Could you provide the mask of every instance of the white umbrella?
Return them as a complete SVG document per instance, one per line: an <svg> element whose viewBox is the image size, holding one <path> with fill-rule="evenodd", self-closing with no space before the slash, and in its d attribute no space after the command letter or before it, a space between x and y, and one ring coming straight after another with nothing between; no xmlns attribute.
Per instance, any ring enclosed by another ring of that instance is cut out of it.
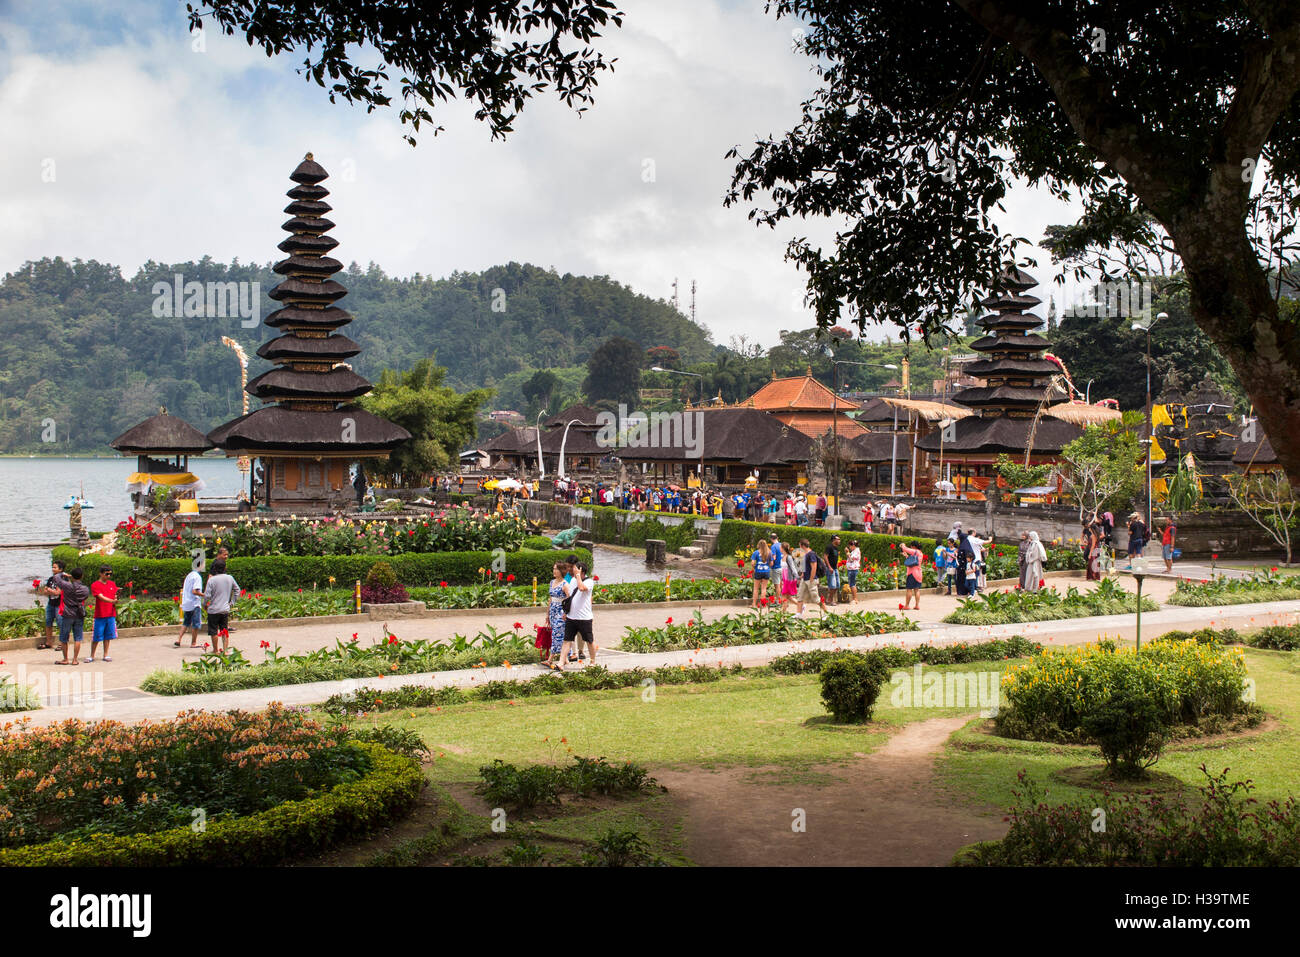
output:
<svg viewBox="0 0 1300 957"><path fill-rule="evenodd" d="M935 488L946 491L951 491L955 490L955 485L951 482L947 480L942 480L934 484Z"/></svg>
<svg viewBox="0 0 1300 957"><path fill-rule="evenodd" d="M523 487L522 483L513 478L508 478L497 481L497 488L508 490L517 490Z"/></svg>

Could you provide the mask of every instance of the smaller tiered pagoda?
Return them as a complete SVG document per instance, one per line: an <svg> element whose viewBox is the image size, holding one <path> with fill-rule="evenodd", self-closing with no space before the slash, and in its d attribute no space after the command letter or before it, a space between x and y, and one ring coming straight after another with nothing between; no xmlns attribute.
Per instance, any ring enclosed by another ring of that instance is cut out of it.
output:
<svg viewBox="0 0 1300 957"><path fill-rule="evenodd" d="M1083 433L1079 427L1046 414L1051 406L1066 401L1065 391L1053 388L1051 380L1061 368L1043 355L1050 343L1036 331L1045 321L1028 311L1042 302L1026 292L1037 284L1036 278L1010 265L999 277L995 293L980 304L992 312L978 321L988 334L970 344L983 358L966 364L964 373L984 383L955 393L952 401L975 410L977 414L956 421L949 432L956 435L944 442L944 429L935 429L918 441L917 448L932 454L942 450L945 459L975 475L990 476L999 453L1023 457L1028 449L1032 464L1054 461L1064 446Z"/></svg>
<svg viewBox="0 0 1300 957"><path fill-rule="evenodd" d="M267 294L283 306L266 317L263 324L282 333L257 351L275 366L247 383L246 392L267 404L212 431L207 438L230 456L246 455L261 458L263 504L275 509L306 511L321 510L348 497L348 461L383 458L411 435L406 430L351 403L371 390L371 385L344 361L360 353L358 344L335 330L352 321L352 316L335 304L346 295L346 289L331 277L343 267L339 261L326 255L339 243L326 234L335 224L324 217L332 208L324 200L329 191L319 184L329 176L309 152L291 175L290 203L283 211L292 217L281 227L291 234L277 246L288 256L272 268L285 278Z"/></svg>

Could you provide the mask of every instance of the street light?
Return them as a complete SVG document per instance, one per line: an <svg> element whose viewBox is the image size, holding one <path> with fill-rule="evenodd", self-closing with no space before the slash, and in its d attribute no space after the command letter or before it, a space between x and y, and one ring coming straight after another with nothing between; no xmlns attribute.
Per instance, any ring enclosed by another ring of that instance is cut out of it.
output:
<svg viewBox="0 0 1300 957"><path fill-rule="evenodd" d="M649 371L699 378L700 382L700 408L705 404L703 376L702 374L670 369L654 365ZM699 432L700 450L699 482L702 490L704 486L703 478L704 468L704 451L702 421L701 419ZM683 424L683 444L685 441Z"/></svg>
<svg viewBox="0 0 1300 957"><path fill-rule="evenodd" d="M1168 313L1161 312L1152 319L1140 319L1133 322L1131 326L1132 330L1145 333L1146 339L1146 405L1147 427L1146 450L1146 523L1147 535L1150 535L1152 515L1152 474L1153 414L1151 392L1151 327L1155 321L1168 318Z"/></svg>
<svg viewBox="0 0 1300 957"><path fill-rule="evenodd" d="M1091 385L1095 380L1094 378L1090 378L1087 383L1085 393L1085 404L1090 404L1090 389Z"/></svg>
<svg viewBox="0 0 1300 957"><path fill-rule="evenodd" d="M837 427L838 409L837 365L846 364L897 370L898 365L875 363L852 360L836 360L830 346L825 346L822 353L830 360L832 367L833 410L831 427L833 456L833 494L837 514L844 514L838 510L840 505L839 492L839 476L838 431ZM896 448L897 408L894 407L894 455L896 458Z"/></svg>

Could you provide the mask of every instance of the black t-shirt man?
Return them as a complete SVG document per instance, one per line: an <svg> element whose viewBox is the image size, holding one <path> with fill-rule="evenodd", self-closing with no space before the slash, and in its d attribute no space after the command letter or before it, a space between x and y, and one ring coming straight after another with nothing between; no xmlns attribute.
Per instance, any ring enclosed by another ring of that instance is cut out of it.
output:
<svg viewBox="0 0 1300 957"><path fill-rule="evenodd" d="M826 561L826 567L823 571L823 574L829 574L830 571L838 568L839 556L837 547L833 541L827 546L825 555Z"/></svg>

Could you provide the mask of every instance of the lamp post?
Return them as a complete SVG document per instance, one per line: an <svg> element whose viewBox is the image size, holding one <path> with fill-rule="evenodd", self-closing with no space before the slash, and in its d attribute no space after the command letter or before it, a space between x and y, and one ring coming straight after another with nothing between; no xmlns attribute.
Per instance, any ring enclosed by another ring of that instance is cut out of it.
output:
<svg viewBox="0 0 1300 957"><path fill-rule="evenodd" d="M1096 379L1090 378L1087 383L1085 393L1085 404L1090 404L1090 389L1091 385Z"/></svg>
<svg viewBox="0 0 1300 957"><path fill-rule="evenodd" d="M1146 341L1146 416L1147 420L1146 455L1146 522L1147 534L1150 534L1152 515L1152 449L1153 439L1151 385L1151 327L1155 321L1168 318L1168 313L1161 312L1152 319L1138 320L1132 323L1131 329L1145 333Z"/></svg>
<svg viewBox="0 0 1300 957"><path fill-rule="evenodd" d="M700 409L704 404L704 386L702 374L676 370L653 366L650 371L673 374L689 377L694 377L700 379ZM700 489L704 487L703 477L704 469L704 452L702 420L698 438L700 443L700 456L699 473ZM683 424L683 444L685 439Z"/></svg>
<svg viewBox="0 0 1300 957"><path fill-rule="evenodd" d="M843 364L897 370L898 366L891 364L873 363L854 360L839 360L835 358L830 347L826 346L822 353L830 360L832 367L832 383L833 403L831 428L833 457L833 493L837 514L843 514L839 509L838 428L838 403L837 366ZM897 411L895 407L894 414L894 425L896 433Z"/></svg>

